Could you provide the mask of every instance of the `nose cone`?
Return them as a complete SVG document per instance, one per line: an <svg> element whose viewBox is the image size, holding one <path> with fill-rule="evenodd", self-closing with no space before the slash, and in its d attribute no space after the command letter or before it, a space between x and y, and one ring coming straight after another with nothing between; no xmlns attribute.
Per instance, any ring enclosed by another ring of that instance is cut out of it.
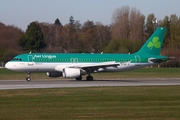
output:
<svg viewBox="0 0 180 120"><path fill-rule="evenodd" d="M11 62L7 62L5 65L5 68L12 70L15 70L16 66L15 64Z"/></svg>
<svg viewBox="0 0 180 120"><path fill-rule="evenodd" d="M5 65L5 68L9 69L10 67L10 63L8 61Z"/></svg>

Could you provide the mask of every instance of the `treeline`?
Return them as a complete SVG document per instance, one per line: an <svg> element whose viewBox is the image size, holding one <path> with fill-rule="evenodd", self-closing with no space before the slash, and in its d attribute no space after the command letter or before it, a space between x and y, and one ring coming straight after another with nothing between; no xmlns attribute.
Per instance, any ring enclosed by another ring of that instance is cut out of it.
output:
<svg viewBox="0 0 180 120"><path fill-rule="evenodd" d="M177 15L173 14L169 16L165 16L163 20L159 20L159 23L152 23L156 21L156 18L153 13L148 15L147 18L138 10L135 8L131 8L127 6L124 6L115 10L112 16L112 23L109 25L104 25L101 23L88 20L82 24L80 21L74 19L71 15L68 23L63 26L58 18L52 23L48 23L35 21L30 23L25 32L14 26L8 26L0 22L0 61L6 62L14 57L15 55L26 52L48 52L71 53L102 53L100 52L109 53L132 53L137 51L144 43L147 39L154 31L157 26L162 26L168 28L165 37L165 41L163 45L162 55L166 55L172 57L176 57L176 59L172 59L170 62L160 65L166 67L179 67L180 65L179 57L180 53L180 19Z"/></svg>

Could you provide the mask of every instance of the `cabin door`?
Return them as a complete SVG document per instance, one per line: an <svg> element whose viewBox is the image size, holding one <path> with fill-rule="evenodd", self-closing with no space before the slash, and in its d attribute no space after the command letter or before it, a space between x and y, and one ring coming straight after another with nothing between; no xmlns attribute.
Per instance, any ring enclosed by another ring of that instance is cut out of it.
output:
<svg viewBox="0 0 180 120"><path fill-rule="evenodd" d="M32 55L28 55L28 65L32 66L33 64L33 56Z"/></svg>
<svg viewBox="0 0 180 120"><path fill-rule="evenodd" d="M136 55L135 58L135 63L136 61L135 66L140 66L140 64L141 60L139 55Z"/></svg>
<svg viewBox="0 0 180 120"><path fill-rule="evenodd" d="M78 58L71 58L71 63L78 63Z"/></svg>

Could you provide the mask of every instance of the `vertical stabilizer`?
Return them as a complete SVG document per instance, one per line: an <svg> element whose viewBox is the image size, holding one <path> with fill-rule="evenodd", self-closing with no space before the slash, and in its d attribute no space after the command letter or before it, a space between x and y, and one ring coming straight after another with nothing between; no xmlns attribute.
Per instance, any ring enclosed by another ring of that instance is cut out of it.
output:
<svg viewBox="0 0 180 120"><path fill-rule="evenodd" d="M160 54L162 47L163 43L166 30L166 28L162 27L157 28L156 30L146 42L142 47L137 53L138 54L144 54L148 55L146 54L155 55L160 55Z"/></svg>

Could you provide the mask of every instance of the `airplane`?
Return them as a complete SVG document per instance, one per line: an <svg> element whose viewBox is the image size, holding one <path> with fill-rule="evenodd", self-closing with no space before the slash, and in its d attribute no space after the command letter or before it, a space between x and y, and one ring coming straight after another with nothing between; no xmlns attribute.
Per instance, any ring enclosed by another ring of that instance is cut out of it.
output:
<svg viewBox="0 0 180 120"><path fill-rule="evenodd" d="M119 72L131 70L144 67L153 65L158 64L162 62L168 61L170 59L166 56L164 56L160 55L164 39L165 31L166 33L166 28L162 27L160 27L156 29L156 30L145 43L141 48L140 50L135 53L131 54L107 54L101 53L97 54L73 53L31 53L21 54L16 56L10 61L5 64L5 68L9 69L10 70L23 72L27 72L27 76L26 80L29 81L31 80L31 72L47 72L47 76L50 77L58 77L62 76L65 78L73 78L77 80L82 80L82 75L88 75L85 79L89 81L94 80L92 76L91 77L91 73L98 72Z"/></svg>

